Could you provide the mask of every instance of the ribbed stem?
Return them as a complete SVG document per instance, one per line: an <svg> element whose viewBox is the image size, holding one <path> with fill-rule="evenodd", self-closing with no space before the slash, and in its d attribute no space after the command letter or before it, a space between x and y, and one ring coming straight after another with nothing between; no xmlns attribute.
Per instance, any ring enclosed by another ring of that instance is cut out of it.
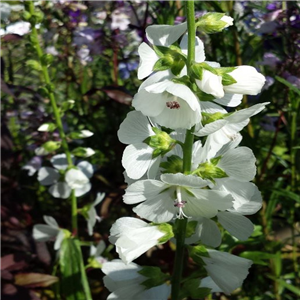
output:
<svg viewBox="0 0 300 300"><path fill-rule="evenodd" d="M176 240L176 249L174 265L174 269L172 277L172 285L171 300L178 300L179 298L181 281L183 269L183 264L185 251L185 237L186 233L187 219L186 218L182 219L177 219L175 224L176 230L175 236ZM188 46L187 65L187 69L189 75L190 69L192 64L195 59L195 37L196 33L195 22L194 1L186 1L187 24L188 28ZM192 129L186 131L186 136L185 141L183 147L183 173L187 174L191 171L192 153L192 149L194 138L193 132L194 130L194 126Z"/></svg>

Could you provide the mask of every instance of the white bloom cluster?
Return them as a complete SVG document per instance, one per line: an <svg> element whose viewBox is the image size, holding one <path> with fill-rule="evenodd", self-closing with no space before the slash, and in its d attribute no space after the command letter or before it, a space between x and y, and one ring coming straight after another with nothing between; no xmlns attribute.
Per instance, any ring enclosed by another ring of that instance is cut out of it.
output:
<svg viewBox="0 0 300 300"><path fill-rule="evenodd" d="M229 112L224 107L235 107L240 104L244 94L253 95L260 93L266 79L251 66L221 67L219 63L206 61L203 43L196 36L195 60L188 70L187 62L188 46L187 24L183 23L175 26L163 25L148 26L146 32L150 45L143 43L139 46L140 64L137 75L139 79L147 78L142 84L134 98L132 104L136 110L129 113L121 125L118 134L119 140L127 146L123 154L122 163L125 169L125 177L128 184L123 200L127 204L136 205L133 210L139 217L154 223L147 223L141 220L132 218L121 218L112 226L110 240L114 244L121 259L127 266L118 261L105 264L104 273L108 275L105 281L106 285L112 292L108 299L126 299L117 295L125 289L127 278L110 268L120 267L125 273L140 268L130 262L152 247L165 242L173 236L170 227L175 218L186 218L197 223L194 234L186 238L186 245L200 242L209 247L218 247L221 242L221 231L212 218L217 218L218 222L230 233L238 239L245 240L252 234L254 227L252 223L245 215L252 215L260 209L262 200L260 193L255 185L251 183L256 173L255 158L251 149L239 145L242 139L240 132L249 122L249 118L263 110L268 103L260 103L245 109ZM202 279L198 287L208 287L215 291L221 291L228 294L240 286L247 275L252 261L229 254L209 249L206 257L202 258L209 277ZM191 171L183 174L183 148L186 132L192 128L195 140L192 151ZM217 14L216 17L209 15L207 19L212 17L220 21L218 26L222 29L232 25L232 18ZM138 299L147 299L140 296L145 290L139 285L132 290L140 293ZM211 31L215 30L204 20L201 26ZM201 142L201 137L205 137L205 143ZM115 273L116 280L110 276ZM136 285L140 280L134 280ZM116 287L111 284L111 279Z"/></svg>

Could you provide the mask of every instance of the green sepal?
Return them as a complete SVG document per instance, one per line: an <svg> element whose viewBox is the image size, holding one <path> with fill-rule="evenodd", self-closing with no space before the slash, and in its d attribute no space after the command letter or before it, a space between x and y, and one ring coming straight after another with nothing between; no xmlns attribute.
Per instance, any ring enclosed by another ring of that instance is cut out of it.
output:
<svg viewBox="0 0 300 300"><path fill-rule="evenodd" d="M209 257L209 255L207 251L205 246L201 245L198 245L194 246L187 246L189 253L189 254L194 261L199 265L203 266L204 265L204 261L203 261L202 257Z"/></svg>
<svg viewBox="0 0 300 300"><path fill-rule="evenodd" d="M185 237L188 238L192 236L195 232L196 227L198 223L198 222L194 220L195 221L191 221L187 223L186 232L186 233Z"/></svg>
<svg viewBox="0 0 300 300"><path fill-rule="evenodd" d="M61 146L61 142L57 141L47 141L47 142L42 145L42 146L46 151L51 152L56 150L60 148Z"/></svg>
<svg viewBox="0 0 300 300"><path fill-rule="evenodd" d="M94 203L91 203L87 204L80 209L79 211L82 216L87 220L89 219L88 212L93 204Z"/></svg>
<svg viewBox="0 0 300 300"><path fill-rule="evenodd" d="M212 163L210 162L205 162L201 164L200 164L196 170L193 173L204 179L208 179L214 182L214 179L217 178L223 178L228 177L228 176L225 171L224 171Z"/></svg>
<svg viewBox="0 0 300 300"><path fill-rule="evenodd" d="M146 287L146 289L149 289L154 287L159 286L163 284L168 280L169 280L169 275L163 273L159 267L144 266L140 271L138 271L139 274L147 278L145 281L140 284Z"/></svg>
<svg viewBox="0 0 300 300"><path fill-rule="evenodd" d="M192 78L199 79L197 80L202 80L203 76L203 70L206 70L216 75L220 75L217 73L217 69L212 67L206 63L204 62L200 63L194 63L191 67L191 74Z"/></svg>
<svg viewBox="0 0 300 300"><path fill-rule="evenodd" d="M212 113L214 114L210 113L202 112L201 115L202 115L202 119L201 121L203 126L207 124L211 123L217 120L223 119L225 115L226 114L224 114L220 112Z"/></svg>
<svg viewBox="0 0 300 300"><path fill-rule="evenodd" d="M172 82L179 84L182 84L187 86L191 88L192 84L189 77L186 75L183 76L179 78L177 77L172 78Z"/></svg>
<svg viewBox="0 0 300 300"><path fill-rule="evenodd" d="M159 231L160 231L166 234L158 240L159 242L159 244L163 244L170 240L173 236L174 238L173 228L170 224L166 223L163 223L159 224L155 224L155 225Z"/></svg>
<svg viewBox="0 0 300 300"><path fill-rule="evenodd" d="M172 57L170 56L165 56L156 61L155 65L154 63L153 71L163 71L171 68L174 61Z"/></svg>
<svg viewBox="0 0 300 300"><path fill-rule="evenodd" d="M85 138L81 132L72 132L68 134L68 137L73 140L76 139L81 139Z"/></svg>
<svg viewBox="0 0 300 300"><path fill-rule="evenodd" d="M184 283L182 288L185 293L186 297L189 297L193 299L203 299L211 293L211 289L209 288L201 288L199 287L201 282L200 278L194 278L186 281Z"/></svg>
<svg viewBox="0 0 300 300"><path fill-rule="evenodd" d="M183 159L176 155L172 155L168 157L167 156L167 161L160 163L160 167L166 170L161 172L163 173L169 173L174 174L179 173L182 171L183 165Z"/></svg>
<svg viewBox="0 0 300 300"><path fill-rule="evenodd" d="M208 94L202 91L197 87L196 91L195 93L197 97L198 97L200 101L211 101L215 99L216 97L210 94Z"/></svg>
<svg viewBox="0 0 300 300"><path fill-rule="evenodd" d="M221 68L216 68L215 71L216 71L218 75L222 76L227 73L229 73L235 70L236 69L238 68L236 67L219 67Z"/></svg>
<svg viewBox="0 0 300 300"><path fill-rule="evenodd" d="M232 76L228 74L224 74L223 76L222 74L222 84L223 86L227 86L238 82L232 77Z"/></svg>
<svg viewBox="0 0 300 300"><path fill-rule="evenodd" d="M169 69L171 69L171 71L174 75L178 76L185 65L186 61L186 57L181 51L181 49L174 45L169 46L171 47L157 46L153 46L156 53L160 58L155 64L153 68L153 71L161 71Z"/></svg>
<svg viewBox="0 0 300 300"><path fill-rule="evenodd" d="M153 126L152 130L154 131L155 135L153 135L145 139L144 142L154 149L152 156L154 158L160 155L163 155L172 150L176 143L176 141L170 137L170 135L166 132L159 129Z"/></svg>
<svg viewBox="0 0 300 300"><path fill-rule="evenodd" d="M219 162L221 160L222 156L217 156L219 157L212 158L210 161L215 167Z"/></svg>
<svg viewBox="0 0 300 300"><path fill-rule="evenodd" d="M101 265L95 257L89 257L87 263L88 261L88 266L95 269L101 269L102 267L102 263Z"/></svg>

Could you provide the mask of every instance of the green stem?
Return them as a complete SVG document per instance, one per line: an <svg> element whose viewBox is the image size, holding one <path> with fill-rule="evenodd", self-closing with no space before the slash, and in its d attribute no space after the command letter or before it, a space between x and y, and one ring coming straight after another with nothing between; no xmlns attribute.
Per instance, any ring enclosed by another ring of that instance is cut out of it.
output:
<svg viewBox="0 0 300 300"><path fill-rule="evenodd" d="M66 156L69 168L72 168L74 166L72 160L71 154L68 145L61 118L59 109L58 109L53 89L48 70L47 64L44 60L44 54L42 49L39 43L39 39L37 30L35 26L35 22L33 18L31 21L31 42L33 46L37 53L38 58L41 66L41 69L47 90L54 116L57 127L61 140L62 147ZM75 236L77 233L77 200L73 190L71 194L72 210L72 230ZM35 14L35 9L33 1L27 1L25 6L27 11L29 12L32 17L32 19Z"/></svg>
<svg viewBox="0 0 300 300"><path fill-rule="evenodd" d="M176 240L176 249L174 265L174 269L172 277L172 283L171 300L178 300L180 293L180 287L183 269L183 265L185 249L185 239L187 223L187 219L186 218L182 219L177 219L175 223L176 232L175 236ZM195 20L194 1L186 1L187 24L188 28L188 46L187 65L187 69L189 75L190 73L191 66L195 58L195 37L196 33ZM191 129L186 131L186 136L185 141L183 147L183 174L189 174L191 169L192 157L192 148L194 140L194 127Z"/></svg>

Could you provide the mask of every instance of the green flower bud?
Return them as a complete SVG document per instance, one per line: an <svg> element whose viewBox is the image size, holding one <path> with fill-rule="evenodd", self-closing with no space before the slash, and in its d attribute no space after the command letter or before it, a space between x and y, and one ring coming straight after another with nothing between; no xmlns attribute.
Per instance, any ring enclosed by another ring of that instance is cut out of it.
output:
<svg viewBox="0 0 300 300"><path fill-rule="evenodd" d="M163 155L170 151L175 145L176 141L170 137L168 133L157 128L153 127L152 129L155 133L155 135L148 137L144 142L146 143L153 148L154 148L153 155L154 158L160 155Z"/></svg>
<svg viewBox="0 0 300 300"><path fill-rule="evenodd" d="M42 146L46 151L51 152L56 150L60 148L61 146L61 142L55 141L49 141L45 143Z"/></svg>
<svg viewBox="0 0 300 300"><path fill-rule="evenodd" d="M196 27L197 27L202 31L208 34L216 33L221 31L225 28L229 26L233 25L233 20L231 17L227 16L223 13L208 13L200 17L196 23Z"/></svg>

